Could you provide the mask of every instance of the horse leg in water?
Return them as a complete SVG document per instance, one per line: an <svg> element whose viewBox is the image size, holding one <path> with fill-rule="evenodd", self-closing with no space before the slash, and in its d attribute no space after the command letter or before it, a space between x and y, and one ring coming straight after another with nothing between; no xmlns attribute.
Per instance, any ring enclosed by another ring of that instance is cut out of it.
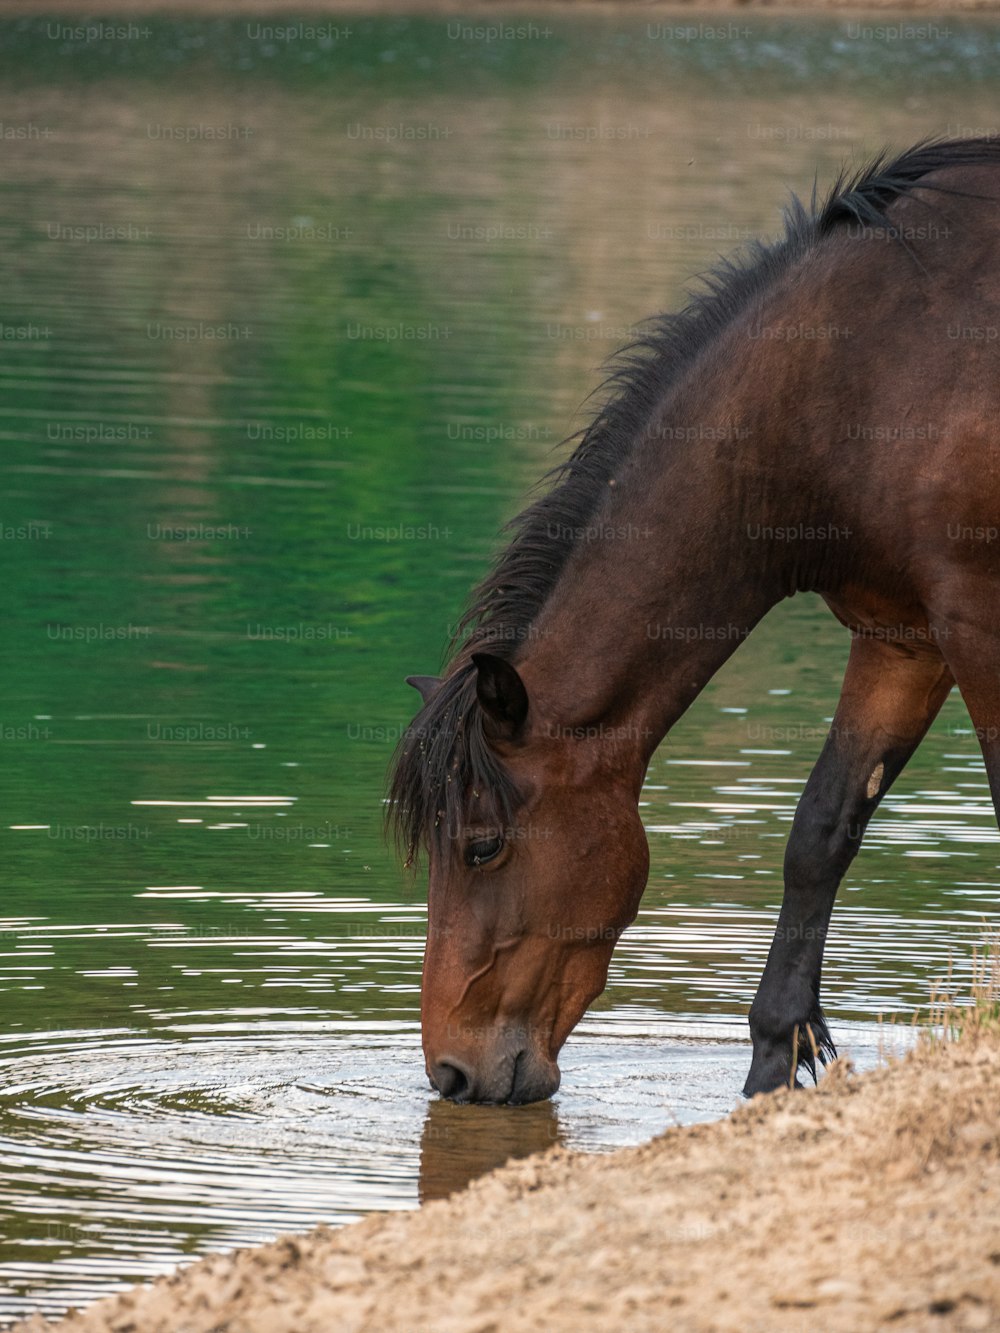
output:
<svg viewBox="0 0 1000 1333"><path fill-rule="evenodd" d="M834 900L840 882L858 850L865 828L880 801L919 744L954 682L936 647L922 643L918 651L860 635L853 640L841 696L828 739L799 801L785 855L783 904L766 965L749 1017L754 1047L752 1066L743 1092L748 1096L792 1082L793 1048L797 1048L797 1063L805 1063L814 1073L813 1042L821 1059L836 1054L819 1003L823 951Z"/></svg>

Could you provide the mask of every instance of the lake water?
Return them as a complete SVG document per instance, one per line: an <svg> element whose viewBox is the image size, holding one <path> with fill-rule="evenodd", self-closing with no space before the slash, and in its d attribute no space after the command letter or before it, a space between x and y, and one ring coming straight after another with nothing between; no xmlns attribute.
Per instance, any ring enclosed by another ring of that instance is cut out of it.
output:
<svg viewBox="0 0 1000 1333"><path fill-rule="evenodd" d="M598 1151L640 1141L676 1122L721 1115L736 1103L749 1060L746 1020L779 904L781 855L794 807L835 706L848 637L814 599L778 608L688 713L654 759L642 801L653 863L642 913L617 950L608 987L567 1045L555 1101L530 1108L454 1108L429 1094L419 1050L418 996L425 914L422 882L404 874L381 840L382 787L387 761L416 700L402 676L436 670L447 635L509 516L572 428L603 361L642 317L677 305L688 278L746 239L774 233L786 193L831 180L842 158L938 132L996 132L1000 29L984 20L936 21L922 37L884 37L856 22L686 15L681 30L655 19L517 15L520 34L489 39L456 17L345 19L280 40L254 20L136 21L124 36L80 37L43 18L0 24L3 89L0 189L3 679L0 725L0 1324L30 1310L57 1311L206 1252L441 1196L506 1158L555 1143ZM954 698L875 821L841 894L825 970L825 1000L837 1042L863 1066L905 1042L908 1023L949 968L963 982L972 946L1000 906L998 835L981 761L965 712Z"/></svg>

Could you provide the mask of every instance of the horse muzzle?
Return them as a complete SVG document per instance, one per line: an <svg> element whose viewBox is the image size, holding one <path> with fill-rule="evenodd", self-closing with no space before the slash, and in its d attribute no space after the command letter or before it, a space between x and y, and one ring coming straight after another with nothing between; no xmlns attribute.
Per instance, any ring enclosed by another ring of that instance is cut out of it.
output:
<svg viewBox="0 0 1000 1333"><path fill-rule="evenodd" d="M444 1052L435 1058L427 1056L427 1072L431 1084L443 1097L458 1103L501 1104L517 1105L540 1101L551 1097L559 1087L560 1073L555 1062L544 1057L525 1042L519 1045L504 1041L502 1051L497 1051L491 1058L484 1054L475 1060L452 1052Z"/></svg>

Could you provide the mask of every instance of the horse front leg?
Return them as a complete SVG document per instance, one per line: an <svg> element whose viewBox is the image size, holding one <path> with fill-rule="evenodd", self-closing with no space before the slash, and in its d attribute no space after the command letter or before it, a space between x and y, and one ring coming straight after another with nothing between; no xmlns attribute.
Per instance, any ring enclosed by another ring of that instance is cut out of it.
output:
<svg viewBox="0 0 1000 1333"><path fill-rule="evenodd" d="M799 1065L805 1065L816 1078L814 1049L823 1063L836 1054L819 1001L823 952L837 888L857 852L871 816L925 734L954 682L937 651L928 648L917 656L879 640L857 637L853 642L837 711L826 743L799 801L785 855L783 901L764 973L748 1017L755 1051L743 1094L749 1096L791 1083Z"/></svg>

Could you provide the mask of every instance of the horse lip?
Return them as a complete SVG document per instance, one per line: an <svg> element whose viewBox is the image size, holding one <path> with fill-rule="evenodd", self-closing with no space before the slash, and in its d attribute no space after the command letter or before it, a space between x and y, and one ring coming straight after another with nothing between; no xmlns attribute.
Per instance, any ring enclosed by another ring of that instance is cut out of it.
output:
<svg viewBox="0 0 1000 1333"><path fill-rule="evenodd" d="M515 1056L512 1067L510 1088L507 1099L511 1104L516 1104L516 1098L518 1070L526 1051L522 1048Z"/></svg>
<svg viewBox="0 0 1000 1333"><path fill-rule="evenodd" d="M556 1061L549 1061L529 1072L528 1090L522 1089L519 1094L517 1079L521 1058L530 1056L530 1050L524 1049L518 1053L514 1063L512 1082L508 1100L511 1105L526 1105L546 1100L553 1096L558 1089L562 1078ZM539 1087L540 1078L550 1070L551 1073Z"/></svg>

